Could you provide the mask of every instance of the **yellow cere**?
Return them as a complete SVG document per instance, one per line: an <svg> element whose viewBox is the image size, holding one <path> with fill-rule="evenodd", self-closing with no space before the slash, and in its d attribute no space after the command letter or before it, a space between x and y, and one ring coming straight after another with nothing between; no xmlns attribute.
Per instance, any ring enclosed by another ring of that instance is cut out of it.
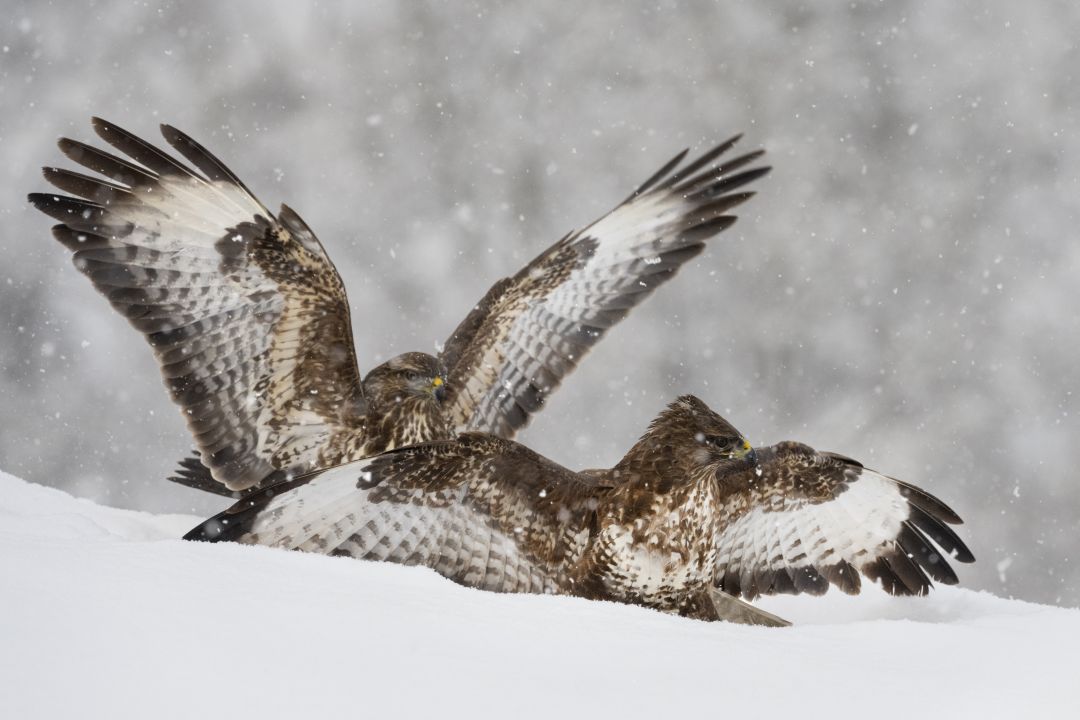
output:
<svg viewBox="0 0 1080 720"><path fill-rule="evenodd" d="M434 378L433 383L432 383L434 387L438 387L443 386L444 382L442 378L438 376Z"/></svg>

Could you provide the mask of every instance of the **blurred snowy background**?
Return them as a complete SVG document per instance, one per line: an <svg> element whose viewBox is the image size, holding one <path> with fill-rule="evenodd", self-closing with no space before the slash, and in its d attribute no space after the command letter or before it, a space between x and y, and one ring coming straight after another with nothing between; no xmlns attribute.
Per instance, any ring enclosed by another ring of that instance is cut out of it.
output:
<svg viewBox="0 0 1080 720"><path fill-rule="evenodd" d="M774 169L735 227L610 334L521 438L571 468L616 462L668 399L696 392L760 445L790 438L842 453L931 490L959 510L978 564L960 569L963 585L1045 602L1080 604L1080 480L1080 242L1080 5L1066 2L850 3L760 2L517 5L156 2L47 3L5 0L0 29L0 244L0 469L110 504L155 511L210 513L225 503L163 482L189 445L182 419L168 401L149 348L76 271L24 194L46 188L38 167L61 162L55 137L93 138L87 119L95 113L150 138L160 121L176 124L215 151L271 207L287 201L316 229L338 266L350 292L362 371L402 350L433 350L489 287L569 230L594 220L684 145L702 151L734 132L745 131L744 149L767 146Z"/></svg>

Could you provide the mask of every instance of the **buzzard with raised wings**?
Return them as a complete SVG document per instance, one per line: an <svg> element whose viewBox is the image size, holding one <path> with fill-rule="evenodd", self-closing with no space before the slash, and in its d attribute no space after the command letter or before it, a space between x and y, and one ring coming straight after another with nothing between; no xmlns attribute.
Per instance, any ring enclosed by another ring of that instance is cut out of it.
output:
<svg viewBox="0 0 1080 720"><path fill-rule="evenodd" d="M823 594L831 584L852 595L860 591L862 577L873 579L894 595L923 595L935 581L954 585L958 579L947 559L970 563L975 557L949 526L962 521L945 503L917 487L869 470L854 460L792 442L756 449L731 425L694 396L682 396L666 408L620 462L611 469L573 472L508 439L470 432L453 440L408 447L320 472L260 491L189 532L186 539L237 542L429 567L461 584L493 591L562 594L629 603L705 620L723 619L773 625L784 622L742 601L773 593Z"/></svg>
<svg viewBox="0 0 1080 720"><path fill-rule="evenodd" d="M474 430L512 438L602 335L736 219L729 212L753 194L739 189L769 171L764 167L749 168L762 151L724 159L737 137L683 166L684 150L607 215L556 242L514 276L498 281L451 335L439 357L417 352L403 354L361 375L356 359L348 304L342 280L314 232L284 204L276 215L268 210L224 164L191 138L167 124L161 127L165 140L194 167L107 121L92 120L97 135L127 158L66 138L58 143L65 156L99 176L50 167L44 170L46 179L66 194L32 193L30 202L60 222L53 235L72 252L75 264L146 339L154 350L171 397L181 407L201 457L185 460L179 482L225 493L257 489L304 471L335 465L413 443L452 438L456 432Z"/></svg>

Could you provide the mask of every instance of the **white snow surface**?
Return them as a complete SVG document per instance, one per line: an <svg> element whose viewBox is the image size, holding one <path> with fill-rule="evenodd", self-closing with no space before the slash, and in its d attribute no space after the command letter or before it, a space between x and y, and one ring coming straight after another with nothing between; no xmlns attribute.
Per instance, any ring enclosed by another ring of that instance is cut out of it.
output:
<svg viewBox="0 0 1080 720"><path fill-rule="evenodd" d="M570 598L491 594L458 586L424 569L226 544L191 543L176 539L202 519L193 516L159 515L111 508L0 474L0 718L254 718L479 717L781 717L792 712L801 717L1066 717L1077 707L1075 645L1080 636L1080 610L1032 604L963 589L940 588L925 598L895 599L873 590L853 599L833 590L824 597L769 598L759 604L795 622L792 628L772 629L695 622L633 607Z"/></svg>

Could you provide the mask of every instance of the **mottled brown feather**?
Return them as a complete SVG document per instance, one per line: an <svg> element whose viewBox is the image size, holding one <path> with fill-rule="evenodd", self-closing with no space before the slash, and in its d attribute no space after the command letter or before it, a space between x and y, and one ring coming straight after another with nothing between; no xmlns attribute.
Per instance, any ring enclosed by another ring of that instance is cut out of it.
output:
<svg viewBox="0 0 1080 720"><path fill-rule="evenodd" d="M428 566L459 583L501 592L545 592L630 603L700 619L726 619L783 624L734 599L774 593L823 594L831 583L852 594L860 590L860 575L877 580L892 594L924 594L934 580L955 583L956 576L910 517L924 511L908 502L896 483L844 458L790 442L754 451L737 430L695 397L685 395L669 405L613 469L572 472L512 441L481 433L466 433L455 440L407 447L273 488L255 500L245 501L194 529L188 539L226 540ZM970 562L970 554L961 542L955 559ZM817 523L804 538L798 524Z"/></svg>
<svg viewBox="0 0 1080 720"><path fill-rule="evenodd" d="M237 175L199 143L170 125L161 125L162 136L189 164L116 125L94 117L96 135L127 157L120 157L75 140L61 139L60 150L70 159L104 178L58 168L44 168L45 179L73 197L43 193L31 195L31 203L60 222L53 235L72 252L75 264L148 341L157 356L169 393L181 409L196 441L196 450L173 479L201 489L218 488L223 494L255 490L288 475L342 463L410 443L450 438L452 430L480 430L512 438L603 334L735 220L728 212L752 195L735 190L765 173L769 168L743 169L762 154L758 151L720 163L736 137L680 168L685 152L661 168L627 200L583 230L566 235L511 278L497 282L452 335L439 359L413 352L396 358L389 376L383 365L361 378L356 360L348 302L341 278L317 237L295 212L283 205L275 217L248 189ZM406 381L408 374L445 377L446 403L438 403L431 388Z"/></svg>
<svg viewBox="0 0 1080 720"><path fill-rule="evenodd" d="M713 162L733 146L738 137L723 143L680 170L686 151L673 158L615 209L585 228L568 234L510 278L499 280L452 334L441 356L449 371L448 398L451 424L460 431L480 430L512 438L604 334L656 288L673 277L680 267L704 249L704 242L730 226L736 219L726 213L753 196L733 191L770 171L768 167L734 172L762 155L758 151L718 166Z"/></svg>

